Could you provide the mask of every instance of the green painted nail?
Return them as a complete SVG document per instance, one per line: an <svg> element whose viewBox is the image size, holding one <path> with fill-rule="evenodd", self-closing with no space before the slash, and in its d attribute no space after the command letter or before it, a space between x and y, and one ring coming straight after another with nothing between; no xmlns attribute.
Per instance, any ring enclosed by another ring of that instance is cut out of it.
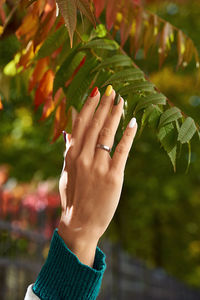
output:
<svg viewBox="0 0 200 300"><path fill-rule="evenodd" d="M117 92L114 100L114 105L117 105L119 102L121 97L122 96L118 93Z"/></svg>

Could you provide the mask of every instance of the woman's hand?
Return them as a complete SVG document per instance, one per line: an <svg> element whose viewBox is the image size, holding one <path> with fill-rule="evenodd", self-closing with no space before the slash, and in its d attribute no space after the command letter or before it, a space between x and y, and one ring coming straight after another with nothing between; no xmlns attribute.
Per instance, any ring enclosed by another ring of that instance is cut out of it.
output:
<svg viewBox="0 0 200 300"><path fill-rule="evenodd" d="M105 93L102 97L97 110L96 109L100 99L100 94L97 88L94 89L90 96L86 101L82 109L76 118L72 131L70 143L70 147L65 158L65 164L64 171L59 182L65 180L65 184L64 189L60 188L62 210L61 219L58 228L58 232L65 242L68 247L76 254L81 262L92 267L94 260L96 247L99 239L104 233L112 219L118 205L123 184L125 164L137 129L137 124L133 118L131 122L132 128L128 126L124 132L123 136L116 148L112 158L108 151L96 147L97 143L103 144L112 148L114 141L114 137L118 127L123 110L124 101L120 96L116 96L112 86L108 86ZM118 104L114 105L115 96L120 100Z"/></svg>

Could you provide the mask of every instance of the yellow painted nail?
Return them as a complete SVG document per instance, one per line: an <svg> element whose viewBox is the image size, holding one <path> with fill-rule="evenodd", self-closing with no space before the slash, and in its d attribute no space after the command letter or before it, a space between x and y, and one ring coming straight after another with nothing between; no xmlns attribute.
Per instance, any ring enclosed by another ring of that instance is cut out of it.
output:
<svg viewBox="0 0 200 300"><path fill-rule="evenodd" d="M108 85L106 89L105 94L106 96L110 96L112 92L112 88L113 90L112 85Z"/></svg>

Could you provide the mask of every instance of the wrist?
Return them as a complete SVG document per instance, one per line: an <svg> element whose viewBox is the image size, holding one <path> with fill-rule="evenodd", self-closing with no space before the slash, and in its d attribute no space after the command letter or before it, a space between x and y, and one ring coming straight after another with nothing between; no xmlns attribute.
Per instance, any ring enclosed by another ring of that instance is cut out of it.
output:
<svg viewBox="0 0 200 300"><path fill-rule="evenodd" d="M58 233L65 243L68 248L77 256L81 263L85 264L91 267L93 267L97 244L98 244L98 239L93 239L90 237L80 233L76 234L73 232L71 230L61 223L60 223L58 227Z"/></svg>

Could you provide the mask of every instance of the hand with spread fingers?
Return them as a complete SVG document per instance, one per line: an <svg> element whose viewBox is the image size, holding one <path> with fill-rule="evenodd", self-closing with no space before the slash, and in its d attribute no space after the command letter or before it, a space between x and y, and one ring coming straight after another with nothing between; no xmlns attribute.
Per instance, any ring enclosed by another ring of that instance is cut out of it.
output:
<svg viewBox="0 0 200 300"><path fill-rule="evenodd" d="M106 230L114 215L120 198L124 177L124 171L129 152L131 148L137 129L136 119L132 118L124 132L122 137L111 159L110 152L114 142L114 138L122 115L124 102L123 98L115 92L111 85L109 85L100 101L100 93L97 87L95 87L83 106L75 120L70 138L67 136L69 146L66 148L64 165L59 184L61 199L62 212L60 222L58 228L58 233L62 237L66 244L77 256L81 262L92 267L94 262L95 252L98 241Z"/></svg>

